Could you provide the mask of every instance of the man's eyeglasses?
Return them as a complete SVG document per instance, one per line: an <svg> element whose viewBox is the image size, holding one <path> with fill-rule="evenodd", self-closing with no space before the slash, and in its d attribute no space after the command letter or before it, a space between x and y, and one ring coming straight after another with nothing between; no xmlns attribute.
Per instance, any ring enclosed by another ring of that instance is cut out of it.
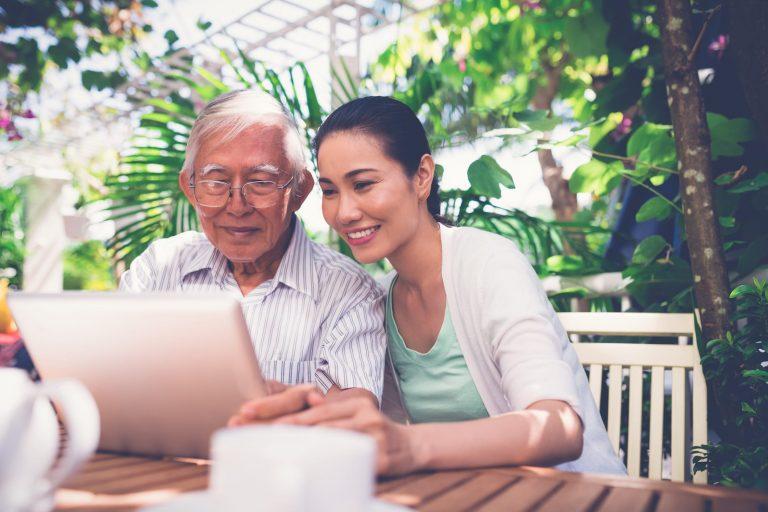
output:
<svg viewBox="0 0 768 512"><path fill-rule="evenodd" d="M255 208L266 208L277 204L281 198L280 192L291 184L293 176L287 182L281 185L274 181L264 180L256 180L247 182L240 187L232 187L229 182L224 181L204 179L196 182L190 178L190 187L198 204L205 207L224 207L234 191L240 190L246 203Z"/></svg>

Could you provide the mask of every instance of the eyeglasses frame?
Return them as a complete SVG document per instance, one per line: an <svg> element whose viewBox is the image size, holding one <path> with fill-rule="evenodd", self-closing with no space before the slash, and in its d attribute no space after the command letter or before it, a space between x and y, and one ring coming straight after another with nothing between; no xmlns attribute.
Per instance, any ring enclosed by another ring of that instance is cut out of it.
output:
<svg viewBox="0 0 768 512"><path fill-rule="evenodd" d="M260 207L252 204L248 201L245 195L242 191L245 186L252 183L271 183L275 185L275 191L283 190L289 186L294 180L293 174L286 183L282 185L278 185L277 181L267 180L255 180L249 181L238 187L233 187L231 183L219 180L200 180L203 181L213 181L226 184L230 187L226 201L220 206L214 206L202 204L197 196L195 191L196 187L194 180L194 173L190 176L189 185L190 189L192 189L194 198L200 206L211 208L221 208L225 207L232 197L234 190L239 190L245 203L254 208L265 208L269 206Z"/></svg>

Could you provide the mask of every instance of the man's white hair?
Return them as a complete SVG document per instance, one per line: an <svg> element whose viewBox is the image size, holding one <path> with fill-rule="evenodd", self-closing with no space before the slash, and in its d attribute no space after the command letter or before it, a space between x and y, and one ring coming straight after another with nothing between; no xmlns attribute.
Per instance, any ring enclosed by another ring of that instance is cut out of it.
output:
<svg viewBox="0 0 768 512"><path fill-rule="evenodd" d="M306 153L296 122L286 111L276 99L261 90L250 89L224 93L208 103L196 118L188 140L184 163L181 171L188 179L191 175L196 155L203 141L214 135L220 138L221 143L230 141L246 130L254 126L281 126L284 132L284 150L290 165L295 184L300 185L305 179L303 171L306 167ZM293 191L298 191L301 187L295 186Z"/></svg>

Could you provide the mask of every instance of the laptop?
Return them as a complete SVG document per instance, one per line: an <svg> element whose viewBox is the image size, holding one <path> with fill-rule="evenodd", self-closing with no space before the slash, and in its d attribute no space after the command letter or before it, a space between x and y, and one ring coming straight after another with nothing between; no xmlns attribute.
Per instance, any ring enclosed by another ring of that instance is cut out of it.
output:
<svg viewBox="0 0 768 512"><path fill-rule="evenodd" d="M19 292L8 295L8 302L32 359L43 380L69 378L77 379L87 387L95 399L101 418L100 450L147 455L168 455L207 458L211 433L225 424L245 401L267 394L239 301L232 296L180 294L128 294L108 292L67 292L55 294L35 294Z"/></svg>

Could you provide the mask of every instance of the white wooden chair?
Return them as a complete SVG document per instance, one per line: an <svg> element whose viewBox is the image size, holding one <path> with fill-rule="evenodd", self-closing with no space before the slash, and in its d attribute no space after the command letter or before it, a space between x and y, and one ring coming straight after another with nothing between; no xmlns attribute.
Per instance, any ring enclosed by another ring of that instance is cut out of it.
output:
<svg viewBox="0 0 768 512"><path fill-rule="evenodd" d="M664 418L665 370L671 368L671 481L683 481L687 478L690 445L707 444L707 391L696 344L693 314L641 313L558 313L559 318L569 335L633 336L652 337L689 337L693 341L687 345L624 343L598 343L574 342L574 346L583 365L589 368L589 380L591 391L599 408L603 381L603 367L608 368L608 410L607 431L614 450L619 453L624 368L628 368L629 380L627 467L630 476L640 476L643 376L644 369L651 369L649 439L649 479L662 479L662 442ZM693 474L693 483L707 483L707 473L701 472ZM688 391L687 371L692 373L692 400ZM688 443L691 424L692 419L692 436ZM692 409L692 418L687 415Z"/></svg>

